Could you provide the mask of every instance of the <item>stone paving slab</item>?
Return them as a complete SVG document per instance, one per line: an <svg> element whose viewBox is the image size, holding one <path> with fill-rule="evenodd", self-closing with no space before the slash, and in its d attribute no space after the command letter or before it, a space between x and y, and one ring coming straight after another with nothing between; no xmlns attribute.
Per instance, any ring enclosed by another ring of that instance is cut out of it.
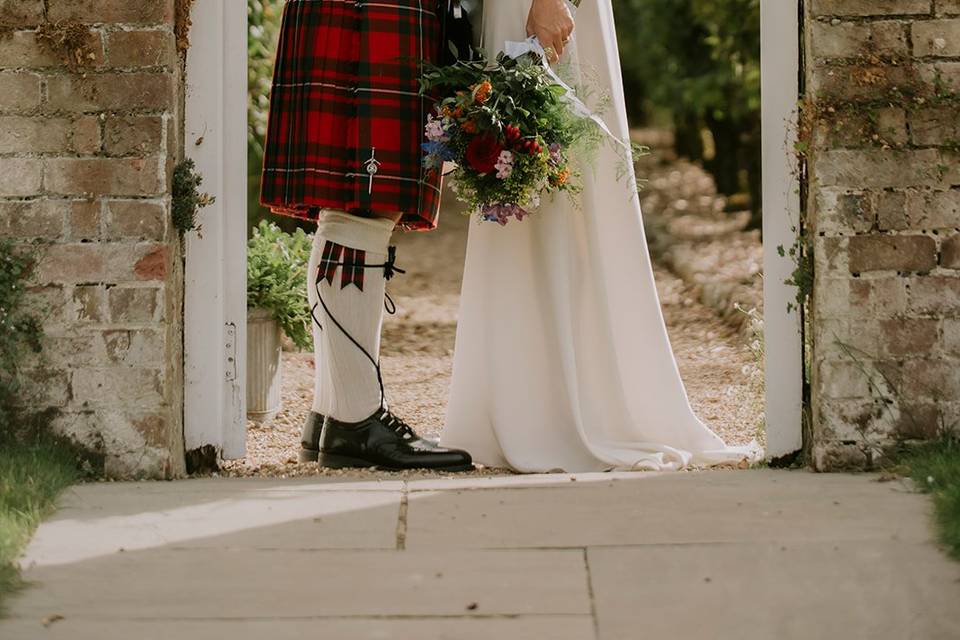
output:
<svg viewBox="0 0 960 640"><path fill-rule="evenodd" d="M41 619L53 613L81 619L198 618L276 618L330 616L428 616L550 614L587 614L591 613L583 551L314 551L265 551L206 549L175 551L161 549L127 552L66 565L35 568L25 576L39 585L14 601L13 617Z"/></svg>
<svg viewBox="0 0 960 640"><path fill-rule="evenodd" d="M485 640L496 638L507 640L582 640L593 637L593 619L588 615L563 616L518 616L506 618L487 617L455 618L395 618L361 619L325 618L256 620L152 621L99 621L63 619L44 629L40 621L16 620L1 626L4 640L103 640L107 638L122 638L132 640L165 640L178 639L201 640L303 640L308 637L324 640Z"/></svg>
<svg viewBox="0 0 960 640"><path fill-rule="evenodd" d="M929 499L898 482L881 483L872 475L825 475L782 471L704 472L391 479L226 480L84 485L70 492L61 511L41 526L25 557L25 577L35 585L8 603L11 619L0 622L0 638L58 638L110 640L133 638L360 638L613 640L663 637L761 639L855 638L936 640L959 637L960 568L932 545ZM65 616L45 630L40 622L51 615Z"/></svg>
<svg viewBox="0 0 960 640"><path fill-rule="evenodd" d="M510 478L497 483L498 489L411 492L407 520L407 546L411 548L534 548L748 541L929 539L929 504L926 500L905 491L900 483L880 483L871 475L823 475L767 471L684 474L635 474L604 481L601 474L545 486L510 483ZM419 483L420 487L437 487L437 483Z"/></svg>
<svg viewBox="0 0 960 640"><path fill-rule="evenodd" d="M397 523L401 499L400 491L286 491L275 489L228 493L174 492L157 493L133 491L128 494L97 490L92 485L75 490L66 498L64 507L39 529L22 562L22 566L61 564L112 554L120 550L131 551L166 546L185 548L207 547L230 548L310 549L337 548L395 548Z"/></svg>
<svg viewBox="0 0 960 640"><path fill-rule="evenodd" d="M590 549L588 553L601 640L634 640L638 638L770 640L809 640L813 638L853 640L955 640L960 637L960 564L951 562L933 544L882 541L687 545Z"/></svg>

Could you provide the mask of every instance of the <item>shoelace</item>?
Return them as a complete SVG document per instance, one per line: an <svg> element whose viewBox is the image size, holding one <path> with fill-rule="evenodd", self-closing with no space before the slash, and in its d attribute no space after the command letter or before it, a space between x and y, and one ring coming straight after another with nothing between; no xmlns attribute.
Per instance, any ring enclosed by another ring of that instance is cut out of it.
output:
<svg viewBox="0 0 960 640"><path fill-rule="evenodd" d="M393 414L388 410L384 410L380 417L381 422L390 428L404 439L415 439L418 437L415 431L401 419Z"/></svg>

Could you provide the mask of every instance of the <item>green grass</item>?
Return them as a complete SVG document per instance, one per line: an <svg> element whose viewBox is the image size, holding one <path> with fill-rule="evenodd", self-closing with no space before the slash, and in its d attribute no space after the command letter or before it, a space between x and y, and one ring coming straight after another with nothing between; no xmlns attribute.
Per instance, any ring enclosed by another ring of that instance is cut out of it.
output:
<svg viewBox="0 0 960 640"><path fill-rule="evenodd" d="M37 438L27 442L10 442L0 438L0 615L6 598L23 585L14 563L42 519L52 511L59 494L79 478L75 452L50 438Z"/></svg>
<svg viewBox="0 0 960 640"><path fill-rule="evenodd" d="M939 441L922 445L904 454L898 461L921 490L931 494L935 507L936 522L940 539L952 557L960 561L960 440L945 438Z"/></svg>

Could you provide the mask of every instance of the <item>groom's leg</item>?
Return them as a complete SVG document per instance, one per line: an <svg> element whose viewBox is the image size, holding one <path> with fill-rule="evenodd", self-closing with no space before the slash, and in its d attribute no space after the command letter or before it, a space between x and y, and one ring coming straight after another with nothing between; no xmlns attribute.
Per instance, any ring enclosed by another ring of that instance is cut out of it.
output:
<svg viewBox="0 0 960 640"><path fill-rule="evenodd" d="M386 280L392 269L392 252L388 245L396 220L392 217L366 217L326 210L320 215L313 251L317 256L311 262L312 284L311 299L315 321L316 363L317 379L313 412L326 416L321 438L319 461L321 465L335 467L432 468L450 470L472 469L471 456L461 451L441 448L418 437L413 430L387 410L379 367L380 340Z"/></svg>

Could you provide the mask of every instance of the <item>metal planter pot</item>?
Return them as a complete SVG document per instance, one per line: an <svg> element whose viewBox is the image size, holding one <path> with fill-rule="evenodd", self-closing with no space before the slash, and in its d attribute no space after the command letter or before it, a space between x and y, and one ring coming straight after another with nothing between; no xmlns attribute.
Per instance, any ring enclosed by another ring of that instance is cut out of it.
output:
<svg viewBox="0 0 960 640"><path fill-rule="evenodd" d="M281 368L282 344L280 327L270 311L262 309L248 310L247 343L247 370L246 381L247 413L248 419L258 423L269 423L281 410L281 389L282 383Z"/></svg>

